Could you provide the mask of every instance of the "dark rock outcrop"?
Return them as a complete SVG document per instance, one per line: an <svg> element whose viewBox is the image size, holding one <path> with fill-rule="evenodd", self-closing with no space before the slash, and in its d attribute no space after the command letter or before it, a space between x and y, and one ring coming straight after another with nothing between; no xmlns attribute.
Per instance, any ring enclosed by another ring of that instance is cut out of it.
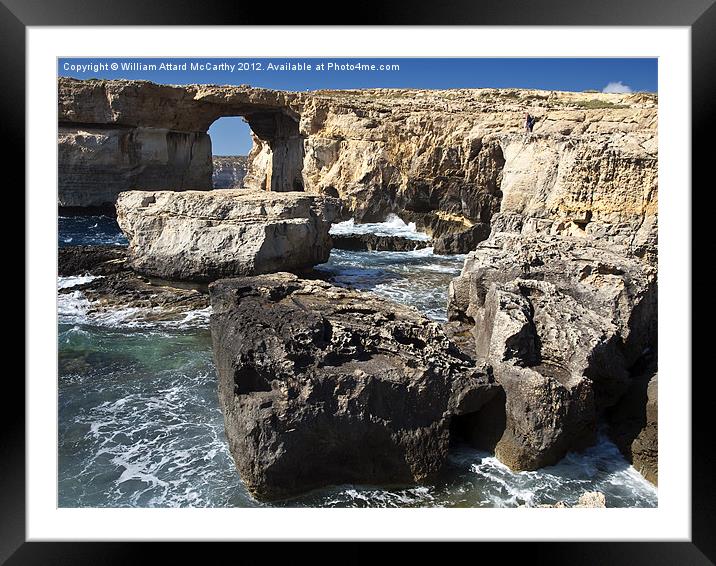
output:
<svg viewBox="0 0 716 566"><path fill-rule="evenodd" d="M89 301L88 314L94 314L120 309L137 309L137 318L143 320L170 320L180 314L209 307L209 300L206 286L181 286L165 281L144 277L132 271L126 259L127 249L122 247L106 246L70 246L59 248L58 275L64 277L90 275L95 276L89 280L78 280L73 286L66 285L57 291L61 294L79 292Z"/></svg>
<svg viewBox="0 0 716 566"><path fill-rule="evenodd" d="M58 248L58 275L63 277L70 276L78 276L90 273L94 275L104 275L121 271L126 269L126 247L114 246L91 246L71 246Z"/></svg>
<svg viewBox="0 0 716 566"><path fill-rule="evenodd" d="M434 254L460 254L469 252L475 249L479 243L488 238L490 233L490 227L489 223L478 223L469 228L455 233L448 233L434 239Z"/></svg>
<svg viewBox="0 0 716 566"><path fill-rule="evenodd" d="M385 236L374 234L353 234L345 235L332 235L333 245L334 248L354 251L412 251L430 246L432 242L424 240L418 240L397 236Z"/></svg>
<svg viewBox="0 0 716 566"><path fill-rule="evenodd" d="M449 445L451 416L477 412L500 391L489 375L459 353L438 325L411 308L394 304L372 295L331 286L326 282L302 280L289 274L222 280L210 284L212 307L211 328L219 385L219 395L231 452L248 490L261 499L281 498L324 485L348 483L407 484L433 479L443 466Z"/></svg>
<svg viewBox="0 0 716 566"><path fill-rule="evenodd" d="M598 415L619 401L630 386L629 368L649 349L656 347L656 270L638 259L615 254L596 242L556 236L529 236L502 233L494 235L468 255L462 274L451 283L449 311L451 336L460 336L463 343L474 339L474 356L492 365L495 378L505 389L505 432L494 448L499 459L514 469L534 469L555 463L569 451L582 449L594 441Z"/></svg>
<svg viewBox="0 0 716 566"><path fill-rule="evenodd" d="M648 372L634 377L628 391L616 405L608 411L609 434L624 455L643 476L654 484L658 484L658 375Z"/></svg>
<svg viewBox="0 0 716 566"><path fill-rule="evenodd" d="M646 424L632 444L631 448L632 458L632 462L635 468L654 484L658 484L658 377L655 375L649 382L647 389L646 418Z"/></svg>

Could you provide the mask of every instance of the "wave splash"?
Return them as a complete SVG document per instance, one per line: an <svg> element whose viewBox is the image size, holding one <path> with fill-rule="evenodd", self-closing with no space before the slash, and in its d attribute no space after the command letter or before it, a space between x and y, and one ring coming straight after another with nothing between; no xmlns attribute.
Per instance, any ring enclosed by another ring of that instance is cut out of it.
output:
<svg viewBox="0 0 716 566"><path fill-rule="evenodd" d="M57 294L58 320L59 324L80 325L88 325L104 327L149 328L208 328L211 311L211 307L180 312L171 313L160 307L144 308L130 306L110 309L97 309L95 304L88 300L80 290ZM102 276L86 276L57 277L57 291L92 281Z"/></svg>
<svg viewBox="0 0 716 566"><path fill-rule="evenodd" d="M430 236L423 232L418 231L414 222L406 223L395 214L390 214L385 221L374 223L356 223L354 219L350 219L346 221L334 224L330 230L330 234L337 235L374 234L382 236L398 236L420 241L430 241Z"/></svg>

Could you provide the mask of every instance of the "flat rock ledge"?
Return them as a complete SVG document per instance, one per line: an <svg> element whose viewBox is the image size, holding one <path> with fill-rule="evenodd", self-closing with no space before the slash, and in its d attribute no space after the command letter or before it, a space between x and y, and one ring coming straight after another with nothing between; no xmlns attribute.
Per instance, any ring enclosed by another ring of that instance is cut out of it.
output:
<svg viewBox="0 0 716 566"><path fill-rule="evenodd" d="M221 278L306 269L328 260L332 244L328 232L332 222L340 217L341 205L339 199L296 192L281 193L230 189L210 191L130 191L119 194L116 206L118 224L129 240L128 261L136 272L169 280L208 282Z"/></svg>
<svg viewBox="0 0 716 566"><path fill-rule="evenodd" d="M286 272L272 275L220 280L209 285L213 311L210 324L219 384L219 395L229 447L246 486L255 497L265 500L284 498L322 486L349 483L407 485L434 479L446 461L453 416L477 412L498 398L500 390L488 372L461 354L439 326L410 307L397 305L370 294L339 288L318 280L304 280Z"/></svg>

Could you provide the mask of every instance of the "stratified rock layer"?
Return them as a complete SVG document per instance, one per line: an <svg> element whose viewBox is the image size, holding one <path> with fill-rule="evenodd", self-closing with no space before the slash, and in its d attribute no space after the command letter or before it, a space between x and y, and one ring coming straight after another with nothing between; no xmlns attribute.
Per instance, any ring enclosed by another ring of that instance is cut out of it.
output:
<svg viewBox="0 0 716 566"><path fill-rule="evenodd" d="M331 249L330 226L340 213L340 202L336 199L301 193L274 193L239 189L202 192L132 191L121 194L117 202L117 220L129 241L128 255L131 266L136 272L172 280L210 281L223 277L248 275L306 268L327 261Z"/></svg>
<svg viewBox="0 0 716 566"><path fill-rule="evenodd" d="M221 280L209 285L212 304L211 331L219 384L219 396L231 451L243 480L251 492L261 499L281 498L324 485L348 483L409 484L434 478L443 465L448 451L451 415L477 411L500 390L449 342L438 323L430 321L411 308L389 302L372 295L331 286L325 282L301 280L290 274Z"/></svg>

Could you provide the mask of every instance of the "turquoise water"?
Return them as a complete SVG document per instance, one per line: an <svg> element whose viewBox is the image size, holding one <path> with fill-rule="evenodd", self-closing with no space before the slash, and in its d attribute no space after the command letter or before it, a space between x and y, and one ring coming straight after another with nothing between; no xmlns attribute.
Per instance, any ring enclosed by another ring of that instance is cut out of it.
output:
<svg viewBox="0 0 716 566"><path fill-rule="evenodd" d="M248 495L237 473L224 438L222 415L219 411L208 324L208 309L160 322L143 321L140 313L115 312L99 316L88 312L88 301L78 292L58 295L59 305L59 439L59 507L238 507L263 505ZM571 454L556 466L533 472L513 473L490 454L463 447L453 449L443 475L436 484L390 490L372 486L343 485L319 490L294 499L271 504L277 506L354 507L478 506L482 507L532 505L576 500L585 490L604 491L609 506L655 506L657 501L656 490L628 465L614 445L602 435L597 445L581 454ZM368 290L413 306L438 320L445 318L447 282L459 272L463 257L433 255L429 249L406 253L333 251L329 262L320 268L339 284ZM112 220L90 217L60 224L59 245L120 243L124 240ZM382 225L381 230L410 232L410 227ZM71 286L78 278L58 278L58 286Z"/></svg>

